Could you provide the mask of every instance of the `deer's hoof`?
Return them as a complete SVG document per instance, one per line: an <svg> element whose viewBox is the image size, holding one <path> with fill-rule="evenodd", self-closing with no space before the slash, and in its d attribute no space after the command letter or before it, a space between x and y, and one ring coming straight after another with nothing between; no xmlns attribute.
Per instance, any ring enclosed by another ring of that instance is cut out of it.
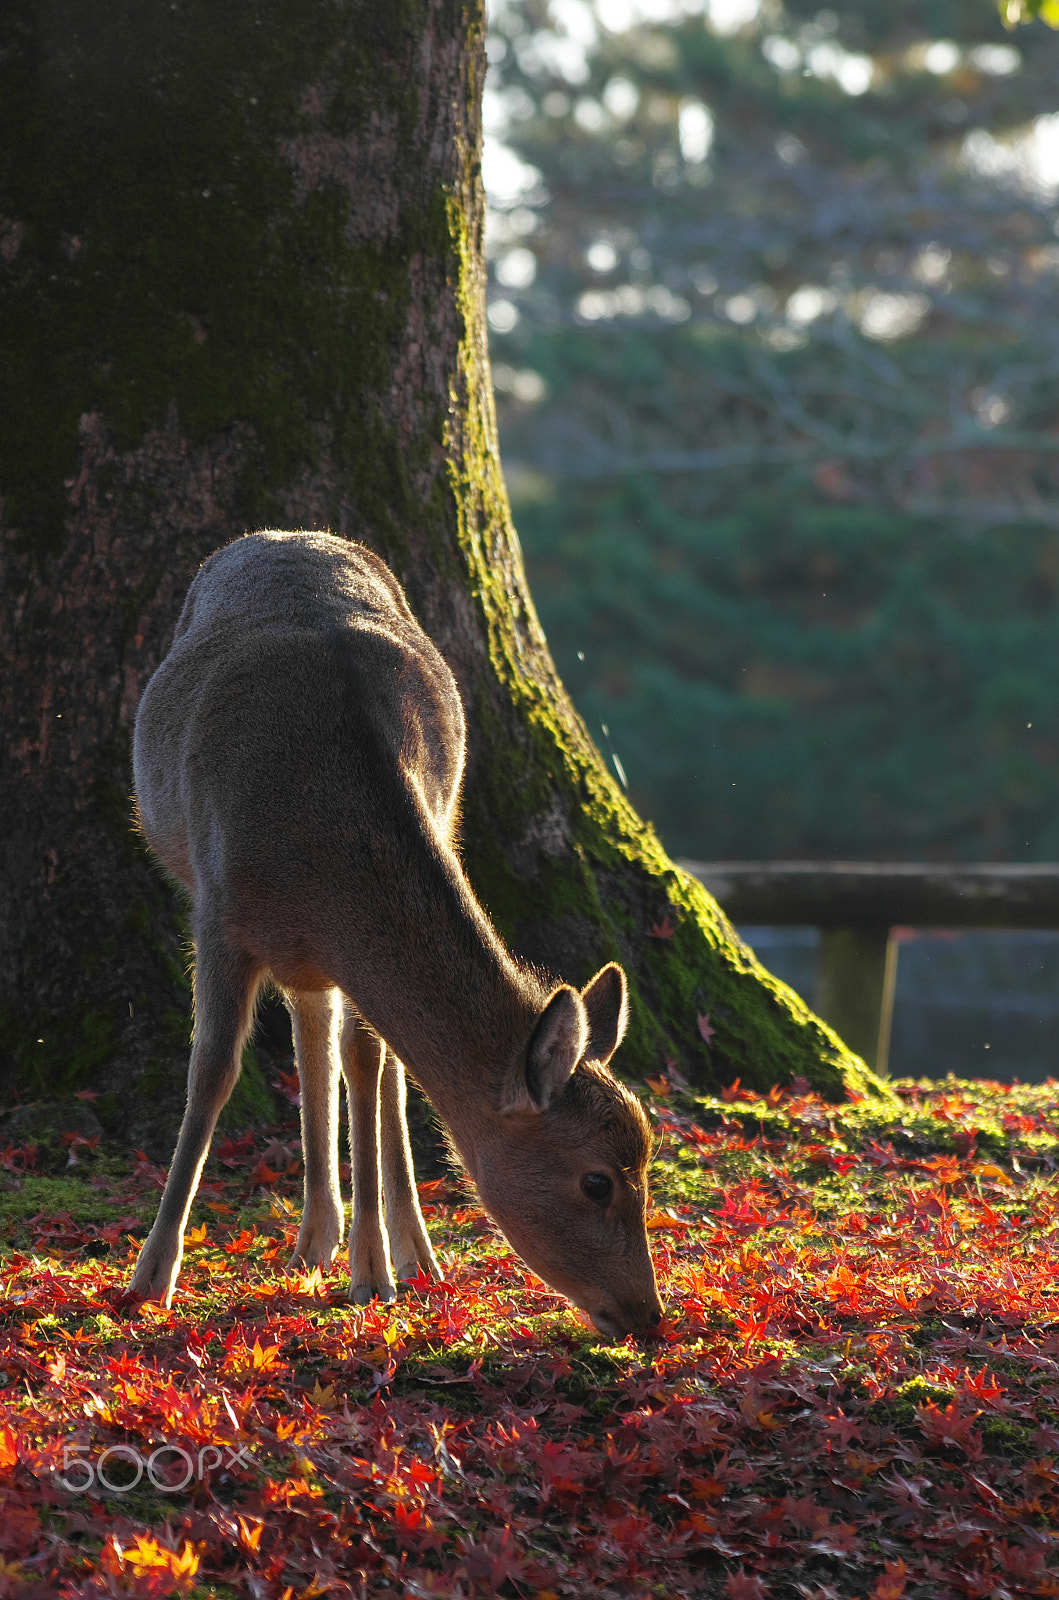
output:
<svg viewBox="0 0 1059 1600"><path fill-rule="evenodd" d="M428 1261L422 1261L414 1257L409 1261L405 1262L396 1268L395 1275L398 1283L416 1279L421 1273L433 1281L438 1281L443 1277L438 1263L432 1258Z"/></svg>
<svg viewBox="0 0 1059 1600"><path fill-rule="evenodd" d="M342 1244L342 1234L341 1221L321 1227L300 1230L290 1265L292 1269L311 1270L318 1266L325 1272L329 1270Z"/></svg>
<svg viewBox="0 0 1059 1600"><path fill-rule="evenodd" d="M318 1267L324 1275L330 1271L336 1252L326 1255L295 1250L288 1262L288 1272L310 1273Z"/></svg>
<svg viewBox="0 0 1059 1600"><path fill-rule="evenodd" d="M396 1284L386 1283L380 1286L369 1284L363 1284L351 1285L349 1298L352 1303L358 1305L368 1305L372 1299L378 1299L381 1303L388 1304L394 1303L397 1298Z"/></svg>
<svg viewBox="0 0 1059 1600"><path fill-rule="evenodd" d="M175 1284L175 1273L164 1271L157 1267L153 1268L149 1263L137 1265L129 1284L129 1293L142 1299L157 1302L167 1308L171 1305Z"/></svg>

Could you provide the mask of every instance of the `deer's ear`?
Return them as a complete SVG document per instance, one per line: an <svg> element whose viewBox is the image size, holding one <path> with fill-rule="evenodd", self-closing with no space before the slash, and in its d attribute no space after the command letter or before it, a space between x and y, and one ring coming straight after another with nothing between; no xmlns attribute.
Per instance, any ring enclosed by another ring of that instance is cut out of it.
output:
<svg viewBox="0 0 1059 1600"><path fill-rule="evenodd" d="M624 972L618 965L611 963L604 967L582 990L581 996L588 1019L589 1037L586 1053L588 1059L607 1065L624 1037L628 1018L627 987Z"/></svg>
<svg viewBox="0 0 1059 1600"><path fill-rule="evenodd" d="M505 1112L543 1112L563 1090L586 1047L589 1035L588 1021L583 1001L575 989L565 986L556 991L539 1017L527 1049L524 1069L517 1073L501 1109Z"/></svg>

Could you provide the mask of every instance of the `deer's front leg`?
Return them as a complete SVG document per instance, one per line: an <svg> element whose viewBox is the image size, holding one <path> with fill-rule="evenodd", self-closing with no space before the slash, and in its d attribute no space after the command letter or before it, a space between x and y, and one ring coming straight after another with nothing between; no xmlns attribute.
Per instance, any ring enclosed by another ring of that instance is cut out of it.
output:
<svg viewBox="0 0 1059 1600"><path fill-rule="evenodd" d="M250 1029L258 977L249 959L227 947L219 933L206 929L197 936L194 984L194 1032L189 1071L187 1106L156 1221L138 1256L130 1286L132 1292L170 1304L182 1261L184 1231L219 1114L230 1096L241 1071L242 1050Z"/></svg>
<svg viewBox="0 0 1059 1600"><path fill-rule="evenodd" d="M381 1123L382 1165L386 1226L397 1279L410 1279L421 1269L429 1277L439 1279L442 1275L428 1237L417 1194L406 1117L406 1082L403 1064L387 1049L381 1096Z"/></svg>
<svg viewBox="0 0 1059 1600"><path fill-rule="evenodd" d="M338 1108L339 1074L338 1045L339 996L335 990L316 993L290 991L284 995L291 1017L300 1088L302 1144L304 1171L302 1219L291 1264L329 1269L343 1240L344 1224L338 1172Z"/></svg>
<svg viewBox="0 0 1059 1600"><path fill-rule="evenodd" d="M341 1062L347 1085L350 1129L353 1202L350 1233L350 1299L357 1304L365 1304L375 1296L389 1303L397 1298L382 1214L382 1189L380 1163L380 1093L385 1055L385 1044L353 1014L347 1011L341 1038Z"/></svg>

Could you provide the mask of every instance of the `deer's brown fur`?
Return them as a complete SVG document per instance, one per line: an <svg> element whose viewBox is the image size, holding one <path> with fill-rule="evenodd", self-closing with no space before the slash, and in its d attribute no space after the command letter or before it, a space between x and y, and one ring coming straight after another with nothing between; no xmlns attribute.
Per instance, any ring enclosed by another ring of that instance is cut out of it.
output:
<svg viewBox="0 0 1059 1600"><path fill-rule="evenodd" d="M453 675L413 618L395 579L372 551L326 535L265 533L238 540L207 561L191 586L170 653L147 687L135 724L134 763L141 828L166 867L191 891L196 952L195 1019L187 1109L158 1216L136 1264L133 1289L170 1300L179 1270L184 1229L219 1111L234 1087L259 985L270 974L290 1008L301 1084L305 1197L295 1259L329 1266L344 1234L337 1164L338 1074L346 1077L352 1144L351 1296L393 1298L395 1278L438 1271L418 1205L404 1118L404 1063L434 1104L492 1216L530 1266L613 1336L646 1331L661 1315L644 1229L649 1132L640 1105L606 1069L625 1028L625 982L620 967L606 966L580 993L512 959L474 896L455 854L454 835L464 757L464 717Z"/></svg>

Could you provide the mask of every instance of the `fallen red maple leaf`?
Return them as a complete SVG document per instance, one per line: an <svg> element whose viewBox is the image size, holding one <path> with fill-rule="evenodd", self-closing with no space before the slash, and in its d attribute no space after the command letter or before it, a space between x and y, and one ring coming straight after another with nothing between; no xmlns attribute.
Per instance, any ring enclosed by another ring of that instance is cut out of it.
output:
<svg viewBox="0 0 1059 1600"><path fill-rule="evenodd" d="M248 1187L270 1187L276 1182L280 1175L278 1171L268 1166L262 1157L257 1164L247 1180Z"/></svg>
<svg viewBox="0 0 1059 1600"><path fill-rule="evenodd" d="M276 1077L273 1081L273 1087L287 1102L296 1107L300 1107L301 1099L300 1079L297 1072L290 1074L277 1070Z"/></svg>
<svg viewBox="0 0 1059 1600"><path fill-rule="evenodd" d="M759 1577L747 1574L741 1567L737 1572L732 1574L727 1578L724 1591L727 1600L767 1600L768 1592L763 1582Z"/></svg>
<svg viewBox="0 0 1059 1600"><path fill-rule="evenodd" d="M708 1043L715 1036L716 1030L710 1025L710 1019L708 1014L704 1015L700 1014L697 1017L698 1030L703 1040Z"/></svg>
<svg viewBox="0 0 1059 1600"><path fill-rule="evenodd" d="M903 1560L887 1563L884 1574L878 1579L870 1592L869 1600L898 1600L906 1593L908 1568Z"/></svg>
<svg viewBox="0 0 1059 1600"><path fill-rule="evenodd" d="M915 1414L929 1443L945 1446L957 1446L965 1451L970 1459L976 1460L981 1458L983 1449L981 1436L972 1425L981 1414L979 1409L968 1415L961 1414L958 1400L954 1400L943 1410L928 1399L924 1404L916 1407Z"/></svg>
<svg viewBox="0 0 1059 1600"><path fill-rule="evenodd" d="M252 1151L257 1138L253 1132L248 1132L237 1138L233 1137L227 1137L218 1145L214 1153L217 1160L225 1166L231 1167Z"/></svg>

